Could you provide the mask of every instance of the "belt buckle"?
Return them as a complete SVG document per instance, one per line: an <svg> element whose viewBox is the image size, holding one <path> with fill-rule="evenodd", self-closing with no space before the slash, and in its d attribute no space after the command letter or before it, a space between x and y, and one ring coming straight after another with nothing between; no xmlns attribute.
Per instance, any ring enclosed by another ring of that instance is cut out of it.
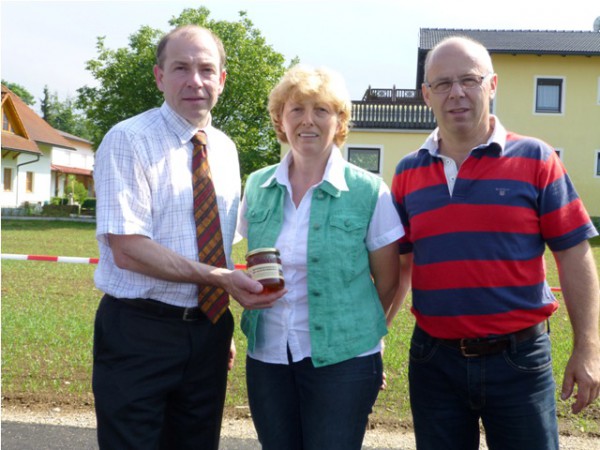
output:
<svg viewBox="0 0 600 450"><path fill-rule="evenodd" d="M198 320L198 318L197 314L192 314L197 311L197 307L185 307L184 310L182 318L183 321L194 321Z"/></svg>
<svg viewBox="0 0 600 450"><path fill-rule="evenodd" d="M460 347L461 353L464 357L468 357L466 358L481 356L477 353L470 353L468 352L467 341L469 341L472 339L462 338L460 341Z"/></svg>

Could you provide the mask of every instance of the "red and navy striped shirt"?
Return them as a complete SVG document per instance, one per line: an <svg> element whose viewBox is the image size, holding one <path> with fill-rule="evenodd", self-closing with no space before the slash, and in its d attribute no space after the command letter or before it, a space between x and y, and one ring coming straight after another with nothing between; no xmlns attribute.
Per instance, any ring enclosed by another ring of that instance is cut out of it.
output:
<svg viewBox="0 0 600 450"><path fill-rule="evenodd" d="M554 252L567 249L598 234L559 158L551 147L538 139L507 133L495 117L495 132L487 144L475 148L459 169L452 194L447 183L442 160L437 151L437 129L427 140L424 147L402 159L397 166L391 190L406 233L401 242L401 253L413 253L412 292L413 300L412 311L420 327L432 336L451 339L507 334L536 324L549 317L559 306L545 279L544 253L546 245Z"/></svg>

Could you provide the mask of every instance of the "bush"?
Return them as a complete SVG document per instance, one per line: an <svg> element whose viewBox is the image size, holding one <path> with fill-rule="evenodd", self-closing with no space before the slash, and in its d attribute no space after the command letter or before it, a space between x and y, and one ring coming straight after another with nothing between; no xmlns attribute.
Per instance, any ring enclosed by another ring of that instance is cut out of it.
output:
<svg viewBox="0 0 600 450"><path fill-rule="evenodd" d="M57 205L50 204L43 206L42 215L49 217L68 217L72 214L79 214L79 205L66 205L68 204L62 205L63 204Z"/></svg>
<svg viewBox="0 0 600 450"><path fill-rule="evenodd" d="M84 200L81 205L82 209L95 209L96 207L96 199L94 198L88 198Z"/></svg>
<svg viewBox="0 0 600 450"><path fill-rule="evenodd" d="M68 198L66 197L52 197L50 200L50 205L56 205L54 206L63 205L68 205Z"/></svg>
<svg viewBox="0 0 600 450"><path fill-rule="evenodd" d="M86 199L88 195L88 191L84 184L76 180L76 179L73 175L69 175L67 181L65 188L65 192L68 196L72 195L75 202L82 204Z"/></svg>

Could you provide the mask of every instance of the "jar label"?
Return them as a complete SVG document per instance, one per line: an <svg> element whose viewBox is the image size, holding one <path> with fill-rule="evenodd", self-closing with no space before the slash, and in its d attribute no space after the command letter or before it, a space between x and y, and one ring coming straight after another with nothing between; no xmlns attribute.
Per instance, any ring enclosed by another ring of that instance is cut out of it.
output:
<svg viewBox="0 0 600 450"><path fill-rule="evenodd" d="M271 263L265 263L263 264L257 264L253 266L246 268L248 272L254 280L258 281L268 279L283 279L283 273L281 264Z"/></svg>

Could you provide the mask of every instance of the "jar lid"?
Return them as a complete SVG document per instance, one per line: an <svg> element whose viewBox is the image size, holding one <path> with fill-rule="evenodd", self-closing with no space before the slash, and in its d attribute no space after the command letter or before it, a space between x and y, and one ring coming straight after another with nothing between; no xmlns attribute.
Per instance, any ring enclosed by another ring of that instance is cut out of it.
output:
<svg viewBox="0 0 600 450"><path fill-rule="evenodd" d="M279 250L276 248L257 248L247 253L246 258L247 260L247 258L260 253L274 253L278 255L279 255Z"/></svg>

